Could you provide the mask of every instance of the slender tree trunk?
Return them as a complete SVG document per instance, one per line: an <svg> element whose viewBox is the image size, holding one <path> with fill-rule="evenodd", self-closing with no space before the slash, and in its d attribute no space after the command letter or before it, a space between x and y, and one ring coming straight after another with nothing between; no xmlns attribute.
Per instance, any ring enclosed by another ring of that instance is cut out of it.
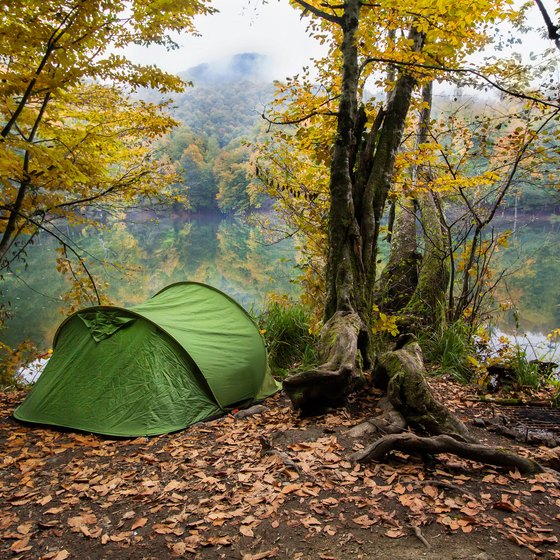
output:
<svg viewBox="0 0 560 560"><path fill-rule="evenodd" d="M22 176L16 197L13 203L7 210L7 223L0 239L0 269L3 267L2 264L14 241L16 236L17 224L22 218L21 213L28 190L31 185L29 168L30 164L30 151L26 149L23 162ZM48 105L51 98L51 94L49 91L45 96L28 137L25 139L30 145L34 141Z"/></svg>
<svg viewBox="0 0 560 560"><path fill-rule="evenodd" d="M382 273L378 282L376 301L382 310L389 313L398 311L406 307L418 284L418 270L419 260L417 250L415 205L413 199L406 198L395 204L395 218L391 233L390 253L388 262Z"/></svg>
<svg viewBox="0 0 560 560"><path fill-rule="evenodd" d="M424 252L422 258L416 287L406 307L406 312L425 318L428 323L435 325L439 324L445 317L445 299L449 276L447 261L449 254L444 229L440 220L440 214L437 204L436 193L428 189L419 193L416 199L420 213L424 243ZM431 117L432 97L432 81L423 86L422 93L422 99L424 104L420 113L416 143L417 150L428 142L428 135ZM428 187L431 182L431 172L428 165L418 165L413 170L412 182L417 186L421 178Z"/></svg>

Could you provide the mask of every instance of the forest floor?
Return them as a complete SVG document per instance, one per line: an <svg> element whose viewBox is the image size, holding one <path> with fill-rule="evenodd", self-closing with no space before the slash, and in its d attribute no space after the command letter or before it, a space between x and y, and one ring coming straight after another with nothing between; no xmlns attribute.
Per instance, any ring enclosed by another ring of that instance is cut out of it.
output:
<svg viewBox="0 0 560 560"><path fill-rule="evenodd" d="M155 559L170 558L263 560L456 559L492 560L499 559L560 558L560 474L552 470L530 477L446 455L429 464L396 452L387 464L353 465L347 457L364 444L349 437L348 429L372 415L373 397L320 417L303 419L294 413L282 393L266 401L263 413L243 418L231 415L175 433L152 438L116 439L20 424L10 414L26 395L21 392L0 393L0 559ZM491 404L465 402L466 389L448 381L433 382L435 392L458 414L481 441L508 448L538 460L551 451L541 447L521 445L472 426L473 419L492 415ZM262 437L272 444L272 452L263 452Z"/></svg>

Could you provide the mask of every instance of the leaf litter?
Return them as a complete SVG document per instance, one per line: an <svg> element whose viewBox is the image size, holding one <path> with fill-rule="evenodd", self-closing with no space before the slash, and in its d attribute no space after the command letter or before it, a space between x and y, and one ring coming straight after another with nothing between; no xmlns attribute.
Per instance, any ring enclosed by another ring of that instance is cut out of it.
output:
<svg viewBox="0 0 560 560"><path fill-rule="evenodd" d="M553 471L527 478L516 472L493 468L449 456L441 456L435 464L426 463L396 452L388 464L353 465L347 458L359 443L346 435L349 428L365 420L373 403L360 403L322 417L301 419L292 411L282 394L268 400L262 414L241 418L229 416L161 437L114 440L93 435L18 424L10 415L24 395L20 393L2 393L0 399L0 440L4 452L0 464L0 558L62 560L69 558L238 558L242 560L319 558L340 560L366 558L473 558L485 552L489 558L560 558L560 492L558 478ZM467 416L476 415L481 403L464 406L457 387L451 385L447 402ZM519 453L538 455L539 448L517 447ZM278 453L263 452L263 439Z"/></svg>

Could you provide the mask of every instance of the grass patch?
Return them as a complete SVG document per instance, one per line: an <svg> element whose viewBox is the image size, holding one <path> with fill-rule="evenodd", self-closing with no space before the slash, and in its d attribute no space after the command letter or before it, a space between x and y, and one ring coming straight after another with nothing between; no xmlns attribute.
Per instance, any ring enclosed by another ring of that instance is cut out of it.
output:
<svg viewBox="0 0 560 560"><path fill-rule="evenodd" d="M310 312L302 305L289 302L269 301L265 309L256 319L257 323L263 334L267 347L269 364L273 374L278 377L286 377L290 372L302 370L315 364L317 360L316 349L316 337L310 333Z"/></svg>
<svg viewBox="0 0 560 560"><path fill-rule="evenodd" d="M466 384L473 380L474 373L472 365L472 356L476 353L470 327L461 321L448 324L443 324L435 331L420 337L420 344L427 360L436 365L436 369L432 372L436 375L448 374L458 381Z"/></svg>

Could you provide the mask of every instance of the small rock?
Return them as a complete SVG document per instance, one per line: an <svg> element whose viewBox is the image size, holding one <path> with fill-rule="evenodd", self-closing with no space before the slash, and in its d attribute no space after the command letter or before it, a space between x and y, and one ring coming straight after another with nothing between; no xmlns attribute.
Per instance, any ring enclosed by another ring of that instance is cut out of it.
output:
<svg viewBox="0 0 560 560"><path fill-rule="evenodd" d="M255 405L247 409L241 410L235 413L233 417L240 419L248 417L253 415L260 414L267 410L267 407L263 405Z"/></svg>

